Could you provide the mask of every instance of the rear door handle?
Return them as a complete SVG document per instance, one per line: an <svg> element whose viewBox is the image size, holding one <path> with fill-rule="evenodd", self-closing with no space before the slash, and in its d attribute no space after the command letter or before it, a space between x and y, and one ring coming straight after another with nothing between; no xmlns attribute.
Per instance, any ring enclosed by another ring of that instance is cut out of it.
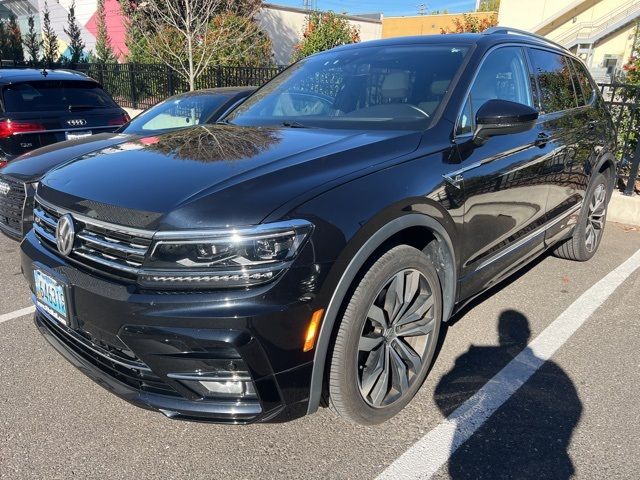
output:
<svg viewBox="0 0 640 480"><path fill-rule="evenodd" d="M541 148L545 147L549 141L550 140L550 136L545 133L539 133L534 143L537 146Z"/></svg>

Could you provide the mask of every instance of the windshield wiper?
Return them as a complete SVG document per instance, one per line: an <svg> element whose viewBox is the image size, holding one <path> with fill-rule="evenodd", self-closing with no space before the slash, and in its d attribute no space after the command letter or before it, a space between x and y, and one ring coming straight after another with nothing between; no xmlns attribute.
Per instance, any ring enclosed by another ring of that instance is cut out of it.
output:
<svg viewBox="0 0 640 480"><path fill-rule="evenodd" d="M281 124L282 126L290 128L311 128L307 126L302 124L301 123L294 120L295 121L283 121Z"/></svg>

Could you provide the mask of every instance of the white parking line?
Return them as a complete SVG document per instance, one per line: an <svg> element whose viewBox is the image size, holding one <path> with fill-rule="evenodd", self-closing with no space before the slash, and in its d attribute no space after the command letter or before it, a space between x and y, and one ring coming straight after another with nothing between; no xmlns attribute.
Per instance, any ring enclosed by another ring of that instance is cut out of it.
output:
<svg viewBox="0 0 640 480"><path fill-rule="evenodd" d="M419 440L377 477L378 480L421 479L428 479L439 470L459 447L506 401L561 347L607 299L629 276L640 267L640 249L635 254L587 290L574 302L518 355L490 380L475 394L438 425Z"/></svg>
<svg viewBox="0 0 640 480"><path fill-rule="evenodd" d="M5 314L0 315L0 324L7 321L24 316L35 312L35 306L31 306Z"/></svg>

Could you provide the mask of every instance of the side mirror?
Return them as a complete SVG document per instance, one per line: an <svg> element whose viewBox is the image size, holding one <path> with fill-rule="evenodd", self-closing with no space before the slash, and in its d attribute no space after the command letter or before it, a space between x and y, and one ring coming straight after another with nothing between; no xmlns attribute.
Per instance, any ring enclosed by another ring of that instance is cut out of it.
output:
<svg viewBox="0 0 640 480"><path fill-rule="evenodd" d="M474 135L474 143L481 145L491 136L519 133L527 131L533 128L539 115L535 109L526 105L506 100L492 99L483 104L479 109L476 116L476 129Z"/></svg>

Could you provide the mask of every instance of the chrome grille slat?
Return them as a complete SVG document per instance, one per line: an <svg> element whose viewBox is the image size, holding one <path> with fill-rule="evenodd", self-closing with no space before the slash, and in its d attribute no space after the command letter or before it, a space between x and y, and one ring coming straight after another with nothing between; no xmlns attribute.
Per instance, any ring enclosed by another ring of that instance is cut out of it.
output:
<svg viewBox="0 0 640 480"><path fill-rule="evenodd" d="M34 230L37 235L44 238L55 245L56 241L54 236L52 235L39 225L38 224L34 224Z"/></svg>
<svg viewBox="0 0 640 480"><path fill-rule="evenodd" d="M135 277L141 268L150 246L153 233L137 229L130 229L117 225L113 225L60 209L36 198L34 213L34 232L44 245L57 253L56 238L56 229L58 220L62 215L70 213L74 219L76 230L75 244L69 258L76 262L95 269L104 270L108 273L130 277Z"/></svg>
<svg viewBox="0 0 640 480"><path fill-rule="evenodd" d="M144 257L148 248L138 248L125 245L124 243L116 240L108 239L108 237L99 238L99 237L91 233L85 232L81 232L76 237L88 243L107 249L115 249L131 255L138 255Z"/></svg>
<svg viewBox="0 0 640 480"><path fill-rule="evenodd" d="M118 270L135 275L139 272L139 268L131 267L124 265L119 262L112 261L100 256L99 256L79 250L74 250L72 255L76 255L91 262L114 269L114 270Z"/></svg>
<svg viewBox="0 0 640 480"><path fill-rule="evenodd" d="M57 222L57 220L56 220L51 217L43 210L39 208L35 208L34 211L34 216L40 220L48 225L55 230Z"/></svg>

